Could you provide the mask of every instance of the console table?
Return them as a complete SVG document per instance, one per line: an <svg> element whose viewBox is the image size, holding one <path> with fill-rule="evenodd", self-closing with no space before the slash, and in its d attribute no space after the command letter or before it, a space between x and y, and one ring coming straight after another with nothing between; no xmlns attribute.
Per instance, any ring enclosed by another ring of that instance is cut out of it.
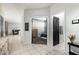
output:
<svg viewBox="0 0 79 59"><path fill-rule="evenodd" d="M69 48L69 55L79 55L75 52L72 52L71 50L71 46L79 48L79 45L77 44L68 42Z"/></svg>

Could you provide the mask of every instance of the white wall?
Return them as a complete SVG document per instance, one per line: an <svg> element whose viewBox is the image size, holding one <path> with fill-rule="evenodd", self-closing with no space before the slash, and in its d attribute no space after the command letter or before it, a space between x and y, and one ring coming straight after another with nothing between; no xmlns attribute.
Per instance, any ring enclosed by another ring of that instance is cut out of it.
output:
<svg viewBox="0 0 79 59"><path fill-rule="evenodd" d="M2 4L1 6L1 10L2 14L1 14L3 17L5 22L6 21L16 23L20 25L20 27L19 28L21 29L20 33L22 37L23 33L24 27L23 29L24 25L24 20L23 22L24 16L24 9L21 9L21 7L18 7L14 5L10 4ZM3 28L5 29L5 27ZM4 24L4 26L5 26L5 25ZM4 31L5 31L6 30L4 30Z"/></svg>
<svg viewBox="0 0 79 59"><path fill-rule="evenodd" d="M26 10L26 8L24 14L25 18L24 16L24 22L29 22L29 31L25 31L25 35L24 33L25 37L25 41L26 40L28 44L31 44L31 39L32 41L31 37L31 33L32 25L31 27L32 22L32 18L47 17L48 17L49 17L49 13L50 11L48 7L46 8L42 8L30 9ZM48 21L50 20L47 18L47 22Z"/></svg>
<svg viewBox="0 0 79 59"><path fill-rule="evenodd" d="M0 6L0 16L2 11L1 8L1 4Z"/></svg>
<svg viewBox="0 0 79 59"><path fill-rule="evenodd" d="M21 9L13 5L3 4L2 7L2 13L4 14L2 14L5 19L6 17L5 21L6 20L10 22L14 22L21 23L21 19L22 15L21 13Z"/></svg>
<svg viewBox="0 0 79 59"><path fill-rule="evenodd" d="M67 55L68 53L68 44L67 44L69 41L68 36L70 32L72 32L76 33L76 40L74 40L78 42L79 40L78 41L79 37L79 32L78 34L79 30L79 27L78 29L79 24L72 24L72 20L74 19L78 19L79 17L79 4L56 4L54 5L49 8L43 8L35 9L25 10L25 15L24 13L25 18L24 16L24 22L29 22L30 26L30 30L25 32L24 36L25 34L25 39L29 42L27 43L31 43L31 18L35 17L48 16L49 16L49 20L50 19L48 24L49 28L48 31L49 29L49 41L52 41L50 42L52 45L53 40L52 42L53 38L52 35L53 37L53 25L52 21L53 23L52 16L61 12L64 12L65 14L65 18L64 16L65 19L64 24L65 22L65 27L64 31L65 35L64 34L65 44L66 51L65 49ZM50 10L50 11L49 12L49 10Z"/></svg>
<svg viewBox="0 0 79 59"><path fill-rule="evenodd" d="M62 4L57 4L59 5L55 5L48 8L43 8L31 9L25 10L24 14L25 12L24 17L25 15L24 19L25 21L23 22L29 22L30 24L30 30L31 28L31 18L38 17L49 16L48 27L48 33L49 31L48 36L49 34L48 39L48 46L49 44L52 48L53 46L53 20L52 16L60 13L65 11L64 8L65 7L59 8L61 5ZM27 31L26 31L24 35L25 35L25 39L26 39L28 43L31 43L31 30ZM60 20L63 22L66 22L62 20ZM65 34L64 37L65 39ZM61 16L60 18L62 18ZM65 6L65 5L64 4L64 6ZM56 9L56 7L57 7L57 8ZM64 16L63 17L64 19ZM65 27L65 26L64 25L64 27ZM64 31L65 33L65 30ZM30 39L30 40L29 41L29 39ZM64 40L64 39L63 38L63 40ZM62 40L61 41L62 43Z"/></svg>
<svg viewBox="0 0 79 59"><path fill-rule="evenodd" d="M69 40L67 36L68 36L70 32L72 32L76 34L76 40L74 41L79 42L79 27L78 29L79 25L79 24L72 24L72 20L77 19L79 19L79 4L71 4L69 8L67 8L66 13L66 42L69 42ZM67 47L66 50L68 53L68 48L67 50L68 46L68 45L65 46Z"/></svg>
<svg viewBox="0 0 79 59"><path fill-rule="evenodd" d="M76 34L76 40L75 41L79 42L78 38L79 40L79 32L78 34L79 30L79 27L78 29L79 24L72 24L72 20L77 19L79 19L79 4L57 4L51 7L51 15L56 14L63 11L65 12L65 24L66 22L65 27L66 25L65 32L65 44L66 48L65 46L66 50L66 54L68 54L68 43L69 41L68 36L70 32L72 32Z"/></svg>

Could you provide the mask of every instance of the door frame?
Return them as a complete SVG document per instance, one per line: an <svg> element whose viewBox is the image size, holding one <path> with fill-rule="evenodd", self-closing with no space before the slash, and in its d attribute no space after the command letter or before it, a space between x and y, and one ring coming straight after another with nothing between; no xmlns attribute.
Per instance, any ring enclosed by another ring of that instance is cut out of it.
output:
<svg viewBox="0 0 79 59"><path fill-rule="evenodd" d="M35 18L42 18L43 17L47 19L47 44L46 44L48 47L49 43L49 16L40 16L38 17L31 17L30 20L30 24L31 22L30 27L31 27L30 34L30 41L32 45L32 19Z"/></svg>

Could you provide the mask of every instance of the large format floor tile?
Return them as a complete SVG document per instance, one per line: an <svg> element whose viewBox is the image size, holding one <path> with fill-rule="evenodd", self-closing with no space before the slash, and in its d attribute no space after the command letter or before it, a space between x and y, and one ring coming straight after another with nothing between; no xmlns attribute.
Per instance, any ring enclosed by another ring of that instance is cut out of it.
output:
<svg viewBox="0 0 79 59"><path fill-rule="evenodd" d="M46 45L36 44L31 44L33 45L28 45L18 46L18 49L12 52L11 55L64 55L64 52L63 47L57 46L56 48L56 46L52 48L48 48ZM19 49L19 47L20 47L20 48ZM58 48L57 49L57 47L58 47ZM59 47L60 47L60 48L59 49Z"/></svg>
<svg viewBox="0 0 79 59"><path fill-rule="evenodd" d="M25 44L25 42L21 40L21 38L16 37L12 38L14 37L11 38L10 36L9 45L9 55L64 55L65 47L64 43L62 43L56 46L51 48L47 47L47 45L39 44L34 44L28 45L30 44ZM17 38L17 39L16 40L16 38Z"/></svg>

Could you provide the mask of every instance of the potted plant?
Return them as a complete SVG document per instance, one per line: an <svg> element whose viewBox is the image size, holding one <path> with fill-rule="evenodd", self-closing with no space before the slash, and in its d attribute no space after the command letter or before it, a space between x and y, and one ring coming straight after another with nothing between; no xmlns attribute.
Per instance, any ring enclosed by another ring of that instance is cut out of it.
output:
<svg viewBox="0 0 79 59"><path fill-rule="evenodd" d="M70 33L68 37L70 40L72 44L75 39L75 34L74 33Z"/></svg>

